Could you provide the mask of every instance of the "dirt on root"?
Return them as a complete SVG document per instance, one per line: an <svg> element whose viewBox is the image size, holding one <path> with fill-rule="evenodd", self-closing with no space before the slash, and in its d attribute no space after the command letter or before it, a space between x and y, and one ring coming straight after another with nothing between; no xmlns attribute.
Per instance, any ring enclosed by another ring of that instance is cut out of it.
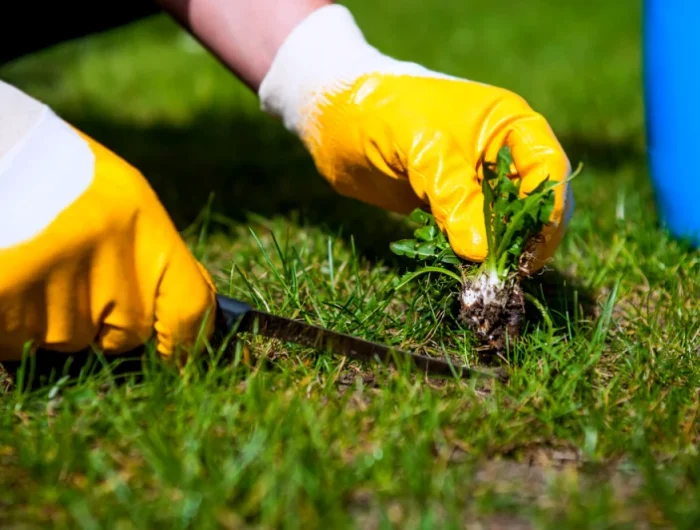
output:
<svg viewBox="0 0 700 530"><path fill-rule="evenodd" d="M14 380L11 374L5 368L1 362L0 364L0 397L10 392L14 385Z"/></svg>
<svg viewBox="0 0 700 530"><path fill-rule="evenodd" d="M463 286L461 300L461 307L458 318L465 325L474 333L481 345L480 349L491 350L497 353L504 351L506 346L519 338L525 313L525 302L524 293L517 277L512 278L499 285L488 284L484 277L480 277L473 280L467 280Z"/></svg>

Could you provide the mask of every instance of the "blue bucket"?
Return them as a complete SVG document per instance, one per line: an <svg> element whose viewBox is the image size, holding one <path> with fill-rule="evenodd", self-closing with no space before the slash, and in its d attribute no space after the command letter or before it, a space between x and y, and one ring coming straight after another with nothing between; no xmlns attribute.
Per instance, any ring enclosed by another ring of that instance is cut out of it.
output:
<svg viewBox="0 0 700 530"><path fill-rule="evenodd" d="M687 240L697 248L700 244L700 0L644 0L644 78L646 134L650 175L654 189L659 216L664 226L675 237Z"/></svg>

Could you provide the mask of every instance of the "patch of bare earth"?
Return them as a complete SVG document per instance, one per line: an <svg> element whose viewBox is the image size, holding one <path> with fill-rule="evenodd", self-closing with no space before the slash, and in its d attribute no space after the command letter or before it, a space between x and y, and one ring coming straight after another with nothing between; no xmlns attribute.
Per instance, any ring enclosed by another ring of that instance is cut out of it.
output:
<svg viewBox="0 0 700 530"><path fill-rule="evenodd" d="M580 454L573 450L562 447L531 446L518 457L502 456L486 458L468 467L471 478L462 492L464 503L462 510L464 529L507 529L520 530L535 528L527 514L534 511L547 512L556 518L565 513L571 499L605 485L611 488L611 495L621 509L614 515L619 523L642 529L650 528L649 520L658 519L658 513L648 513L651 507L635 505L632 501L642 484L641 476L623 472L618 467L610 465L607 469L587 470ZM411 522L412 507L410 503L397 500L385 503L381 508L372 490L359 490L350 498L350 508L362 529L380 529L383 518L388 518L393 525L400 526ZM508 500L508 507L501 510L480 507L479 500L494 497ZM447 518L444 509L438 504L432 507L437 523ZM457 451L453 460L458 461L465 456Z"/></svg>

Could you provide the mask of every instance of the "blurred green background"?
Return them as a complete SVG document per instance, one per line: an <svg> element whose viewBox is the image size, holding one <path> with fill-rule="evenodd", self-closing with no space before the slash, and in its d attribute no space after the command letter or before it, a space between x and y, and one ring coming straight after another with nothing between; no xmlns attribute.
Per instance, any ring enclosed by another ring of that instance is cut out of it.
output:
<svg viewBox="0 0 700 530"><path fill-rule="evenodd" d="M247 210L264 215L283 215L299 210L309 222L354 234L365 253L385 255L388 241L399 235L396 226L387 222L387 213L336 196L316 172L302 145L275 120L261 113L255 96L168 17L161 14L102 34L69 42L7 64L0 69L0 77L51 105L60 114L141 169L150 180L180 229L189 226L214 192L214 210L240 221ZM573 225L608 231L619 197L626 197L629 213L645 224L655 222L644 158L643 104L640 71L640 1L570 0L566 2L498 0L489 2L436 0L430 3L415 0L367 1L341 1L352 10L370 42L389 55L421 63L432 69L505 87L519 93L549 120L575 167L582 160L586 175L574 182L577 210Z"/></svg>

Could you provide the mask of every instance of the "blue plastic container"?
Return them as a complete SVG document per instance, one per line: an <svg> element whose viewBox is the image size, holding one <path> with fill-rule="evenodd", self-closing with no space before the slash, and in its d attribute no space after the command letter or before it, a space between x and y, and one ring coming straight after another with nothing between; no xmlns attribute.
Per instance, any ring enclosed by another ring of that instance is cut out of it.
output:
<svg viewBox="0 0 700 530"><path fill-rule="evenodd" d="M676 238L688 239L695 247L700 246L700 0L645 0L643 33L645 112L649 170L655 192L659 217L664 225Z"/></svg>

